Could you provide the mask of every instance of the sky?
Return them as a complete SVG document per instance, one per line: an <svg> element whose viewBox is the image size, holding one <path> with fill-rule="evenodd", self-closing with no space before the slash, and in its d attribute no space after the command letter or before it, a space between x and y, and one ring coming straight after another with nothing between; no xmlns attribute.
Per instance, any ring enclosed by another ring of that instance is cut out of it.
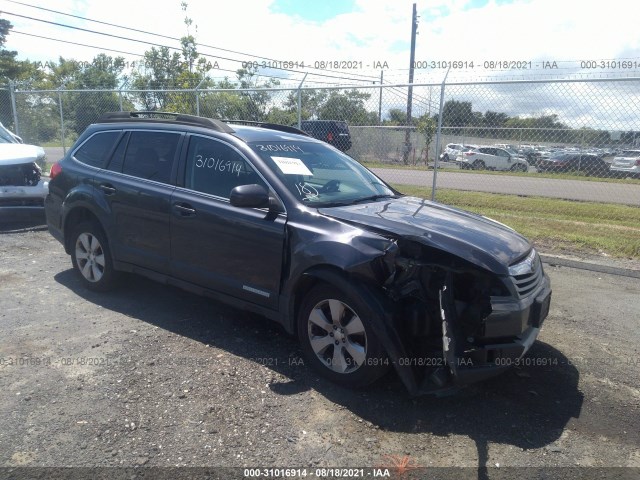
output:
<svg viewBox="0 0 640 480"><path fill-rule="evenodd" d="M407 84L409 77L412 7L416 3L418 20L415 55L414 83L431 84L414 90L415 111L418 115L438 110L438 86L447 74L447 81L527 80L640 76L640 38L637 17L628 0L593 1L589 0L322 0L239 0L233 1L187 0L186 12L177 0L0 0L0 16L15 25L4 47L18 52L18 58L39 62L58 61L60 57L89 63L98 53L125 57L128 67L137 67L144 52L154 45L180 49L179 38L189 33L195 36L199 52L213 65L208 75L215 80L234 79L236 70L250 62L258 65L261 80L277 79L283 87L315 87L345 85L378 86L382 77L385 85ZM502 86L480 87L471 96L469 88L449 97L472 101L475 106L522 116L557 114L572 125L611 129L636 129L640 95L633 83L596 87L592 85L546 85L524 91ZM385 89L384 108L405 108L406 89ZM579 110L566 100L585 92L590 98ZM377 110L378 97L372 92L368 109ZM193 20L190 26L185 25L185 16Z"/></svg>
<svg viewBox="0 0 640 480"><path fill-rule="evenodd" d="M248 61L274 66L292 66L295 72L274 68L262 70L262 74L280 77L285 84L298 84L307 72L306 83L326 84L373 83L383 74L385 83L407 83L409 75L412 3L416 3L419 17L414 82L441 82L450 65L449 78L471 80L493 77L526 78L557 78L572 75L640 74L640 40L636 16L630 13L628 0L610 0L605 3L585 0L400 0L388 1L366 0L238 0L231 2L214 2L210 0L187 0L187 11L183 13L179 0L24 0L20 1L0 0L1 17L9 20L14 26L5 47L17 51L20 59L44 62L65 58L88 62L101 51L112 56L122 55L132 64L154 44L179 48L178 38L186 34L185 15L194 21L188 31L195 36L201 52L215 68L209 73L214 78L234 77L234 71ZM614 60L629 60L631 68L621 68ZM49 40L56 39L97 47L92 48ZM123 27L118 28L85 19L97 20ZM78 27L72 29L35 19ZM132 29L165 35L161 37L136 31ZM42 8L70 14L75 17L47 11ZM94 30L108 35L87 32L79 29Z"/></svg>

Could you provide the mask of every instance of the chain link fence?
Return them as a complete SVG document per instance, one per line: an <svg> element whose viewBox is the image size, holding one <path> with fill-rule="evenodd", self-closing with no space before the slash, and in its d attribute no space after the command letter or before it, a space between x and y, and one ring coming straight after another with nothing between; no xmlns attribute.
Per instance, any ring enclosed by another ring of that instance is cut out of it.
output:
<svg viewBox="0 0 640 480"><path fill-rule="evenodd" d="M222 119L304 125L317 120L335 120L347 123L351 141L347 153L357 160L369 166L387 181L399 185L428 187L435 197L436 188L558 198L602 203L640 205L640 181L632 178L640 173L640 78L622 78L602 80L523 81L413 85L374 85L362 87L299 88L295 89L272 88L204 90L65 90L31 91L9 88L0 96L2 119L29 143L44 145L60 145L65 152L85 128L106 112L124 110L172 111ZM314 135L330 142L335 133L328 130ZM406 117L409 105L412 113L411 118ZM602 216L608 215L603 205Z"/></svg>

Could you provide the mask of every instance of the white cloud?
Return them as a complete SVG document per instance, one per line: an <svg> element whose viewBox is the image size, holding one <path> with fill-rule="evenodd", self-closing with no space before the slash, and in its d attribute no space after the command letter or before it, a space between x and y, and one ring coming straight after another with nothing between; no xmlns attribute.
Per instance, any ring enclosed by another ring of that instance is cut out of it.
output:
<svg viewBox="0 0 640 480"><path fill-rule="evenodd" d="M565 75L577 72L581 60L595 60L633 57L640 65L640 38L637 34L637 21L626 0L609 0L606 4L573 0L527 0L505 4L490 0L486 6L476 8L467 0L432 0L417 2L420 15L415 60L453 61L474 61L474 70L450 72L450 79L475 79L490 75L518 74L523 79L535 75ZM343 75L330 72L323 73L339 77L351 74L379 76L380 72L366 67L374 61L386 61L390 67L383 72L386 82L405 83L408 77L412 0L383 1L357 0L353 11L319 22L271 11L272 0L237 1L214 4L207 0L188 0L188 16L193 19L192 31L201 45L200 50L224 69L235 71L241 64L212 56L249 60L253 57L203 47L209 45L283 61L304 61L307 68L317 61L348 60L362 62L363 68L343 71ZM137 0L133 1L71 0L30 0L33 4L94 19L178 38L187 32L179 1ZM15 30L128 52L142 54L150 45L68 29L7 15L2 15L14 24ZM19 51L19 57L42 61L57 60L59 56L89 61L97 54L97 50L58 43L10 33L6 47ZM179 48L178 42L41 11L4 1L3 10L123 36L136 38ZM482 69L484 61L512 61L530 62L534 68L541 60L556 61L561 70L498 71ZM552 89L544 90L547 108L533 106L541 99L519 99L529 102L531 114L567 110ZM416 82L439 82L447 71L443 69L416 70ZM386 92L384 100L402 108L404 90ZM575 118L592 124L601 113L576 112ZM346 83L341 79L309 76L307 81ZM512 100L504 108L522 109L522 103L515 105ZM424 89L421 94L422 108L429 103ZM215 76L234 76L231 72L211 72ZM590 73L601 74L603 69L593 69Z"/></svg>
<svg viewBox="0 0 640 480"><path fill-rule="evenodd" d="M624 15L630 10L625 0L610 0L604 8L601 2L534 0L502 4L491 1L484 7L467 9L469 1L439 1L418 2L420 20L416 51L416 60L474 60L474 75L487 75L477 67L485 60L539 60L574 61L559 66L576 65L579 60L615 58L622 54L640 57L640 40L634 15ZM206 0L190 0L187 13L198 27L197 38L200 43L281 60L303 61L307 64L324 60L354 60L363 62L363 73L372 73L365 67L375 60L383 60L389 63L388 78L407 79L412 0L389 2L357 0L355 10L320 23L270 11L271 0L226 2L219 7ZM178 1L138 0L134 1L60 0L54 3L34 0L34 4L95 19L176 37L185 35L184 15ZM140 54L151 46L63 28L6 15L19 31ZM21 58L40 60L55 60L59 55L89 61L99 51L13 34L8 38L7 47L18 51ZM5 2L4 7L7 11L178 47L178 42L74 19ZM237 55L202 47L201 52L226 57L242 58ZM218 59L221 67L235 70L240 64Z"/></svg>

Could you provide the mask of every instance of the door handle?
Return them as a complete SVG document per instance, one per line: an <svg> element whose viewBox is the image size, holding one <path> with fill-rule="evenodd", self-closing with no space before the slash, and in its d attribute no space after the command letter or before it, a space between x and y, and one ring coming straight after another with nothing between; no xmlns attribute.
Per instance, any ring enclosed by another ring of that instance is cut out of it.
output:
<svg viewBox="0 0 640 480"><path fill-rule="evenodd" d="M190 205L185 203L181 204L177 203L173 205L175 210L177 210L181 217L182 216L195 216L196 212L196 210Z"/></svg>
<svg viewBox="0 0 640 480"><path fill-rule="evenodd" d="M112 195L116 193L116 190L112 185L108 184L100 184L99 187L106 195Z"/></svg>

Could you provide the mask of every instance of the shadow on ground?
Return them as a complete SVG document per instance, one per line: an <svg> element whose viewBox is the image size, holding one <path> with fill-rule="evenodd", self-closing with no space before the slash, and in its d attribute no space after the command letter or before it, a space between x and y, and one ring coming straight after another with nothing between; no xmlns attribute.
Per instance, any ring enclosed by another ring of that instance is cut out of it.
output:
<svg viewBox="0 0 640 480"><path fill-rule="evenodd" d="M498 377L466 388L449 397L426 396L411 399L393 371L373 387L363 390L348 390L318 378L315 372L302 363L296 339L289 336L277 325L263 318L175 288L158 284L136 276L124 276L122 285L112 293L100 294L86 290L71 269L55 275L57 281L88 301L180 335L250 360L270 358L278 360L267 366L288 378L288 382L271 384L271 390L284 396L314 389L336 404L342 405L359 417L387 431L413 433L428 433L439 436L463 435L475 440L479 456L478 478L487 478L488 442L511 445L524 449L538 449L557 440L571 419L579 417L584 397L578 389L579 373L561 352L542 342L537 342L528 354L529 364L509 371Z"/></svg>
<svg viewBox="0 0 640 480"><path fill-rule="evenodd" d="M40 231L47 230L46 221L44 211L30 212L5 212L0 210L0 234L15 233L20 233L30 231Z"/></svg>

